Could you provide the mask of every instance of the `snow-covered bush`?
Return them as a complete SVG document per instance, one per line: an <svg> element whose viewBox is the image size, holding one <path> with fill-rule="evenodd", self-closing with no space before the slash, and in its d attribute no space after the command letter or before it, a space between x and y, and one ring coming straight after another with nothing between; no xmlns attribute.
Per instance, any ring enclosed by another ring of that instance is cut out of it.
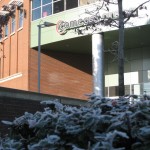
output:
<svg viewBox="0 0 150 150"><path fill-rule="evenodd" d="M47 105L43 112L37 112L33 114L26 112L22 117L16 118L13 122L5 121L1 121L9 126L10 134L5 138L0 138L0 150L124 150L122 149L131 150L150 150L150 102L148 101L138 102L134 104L130 105L127 99L124 98L116 100L106 99L108 98L102 98L92 95L88 103L84 106L79 107L62 105L62 104L56 101L44 101L40 103L43 105Z"/></svg>

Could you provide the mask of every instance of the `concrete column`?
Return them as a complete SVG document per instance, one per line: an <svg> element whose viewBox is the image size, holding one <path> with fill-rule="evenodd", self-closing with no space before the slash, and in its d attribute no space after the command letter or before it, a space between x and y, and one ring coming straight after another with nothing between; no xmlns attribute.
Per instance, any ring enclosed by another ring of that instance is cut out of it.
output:
<svg viewBox="0 0 150 150"><path fill-rule="evenodd" d="M92 58L93 74L93 92L97 95L103 97L104 97L104 56L103 52L104 50L103 33L99 33L101 34L93 34L92 37Z"/></svg>

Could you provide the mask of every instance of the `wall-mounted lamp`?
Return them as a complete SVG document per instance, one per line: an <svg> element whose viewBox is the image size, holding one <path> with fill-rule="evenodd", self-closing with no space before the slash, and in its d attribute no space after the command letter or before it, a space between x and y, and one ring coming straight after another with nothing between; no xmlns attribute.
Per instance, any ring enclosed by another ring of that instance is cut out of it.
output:
<svg viewBox="0 0 150 150"><path fill-rule="evenodd" d="M38 29L38 93L40 93L40 88L41 90L40 85L40 81L41 67L40 69L41 61L40 57L41 51L41 28L49 27L52 26L56 25L56 24L49 22L45 22L42 24L37 25Z"/></svg>

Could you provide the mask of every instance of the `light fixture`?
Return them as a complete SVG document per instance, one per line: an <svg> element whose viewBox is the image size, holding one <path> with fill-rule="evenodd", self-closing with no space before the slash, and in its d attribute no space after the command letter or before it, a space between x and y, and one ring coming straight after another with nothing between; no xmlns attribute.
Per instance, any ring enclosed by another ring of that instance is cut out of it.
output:
<svg viewBox="0 0 150 150"><path fill-rule="evenodd" d="M45 27L48 27L56 25L56 24L49 22L45 22L43 23Z"/></svg>
<svg viewBox="0 0 150 150"><path fill-rule="evenodd" d="M56 24L49 22L45 22L42 24L37 25L38 29L38 92L39 94L41 89L40 86L40 80L41 76L40 78L41 74L40 76L41 72L41 66L40 68L41 64L41 56L40 58L41 50L41 28L48 27L56 25Z"/></svg>

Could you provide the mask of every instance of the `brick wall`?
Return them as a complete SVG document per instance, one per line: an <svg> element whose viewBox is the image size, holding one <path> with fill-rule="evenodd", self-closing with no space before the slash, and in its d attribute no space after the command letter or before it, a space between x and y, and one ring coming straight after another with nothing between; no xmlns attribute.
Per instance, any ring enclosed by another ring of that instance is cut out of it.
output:
<svg viewBox="0 0 150 150"><path fill-rule="evenodd" d="M2 41L0 44L0 51L2 55L2 56L0 59L0 77L1 81L0 80L0 86L5 87L15 88L17 89L28 90L28 65L30 37L30 1L24 1L23 8L26 12L26 14L23 19L23 27L21 28L19 28L19 11L16 7L15 14L15 32L12 33L11 30L11 18L9 19L8 26L8 36L6 37L4 37L4 28L3 26L3 31L2 35L3 35ZM8 78L13 75L17 74L18 73L22 73L22 76L17 79L17 83L16 85L16 80L10 79L12 80L6 80L5 82L1 82L2 80ZM11 1L9 0L3 0L1 1L0 2L0 7L1 9L3 5L9 5L7 4Z"/></svg>
<svg viewBox="0 0 150 150"><path fill-rule="evenodd" d="M83 94L88 94L92 92L92 69L91 62L92 60L91 55L85 54L81 54L62 52L56 52L48 51L48 50L43 53L41 53L41 92L54 95L63 96L82 99L87 99L87 97ZM32 49L31 50L30 56L29 81L29 90L33 91L37 91L37 51Z"/></svg>
<svg viewBox="0 0 150 150"><path fill-rule="evenodd" d="M20 90L13 89L0 87L0 134L1 132L4 136L4 134L8 133L8 127L5 125L1 123L2 120L12 121L17 117L23 116L24 112L29 112L34 114L37 111L43 111L44 105L43 107L40 103L41 101L50 100L56 100L56 99L63 104L70 105L74 105L78 106L79 105L81 106L86 104L86 101L79 99L75 99L67 97L61 97L52 95L36 93L37 92L31 92Z"/></svg>
<svg viewBox="0 0 150 150"><path fill-rule="evenodd" d="M16 118L14 117L19 117L23 115L25 111L26 112L34 113L39 110L40 111L42 110L42 106L41 106L39 101L28 100L24 99L19 99L7 97L0 97L0 133L3 135L7 133L8 133L8 127L1 122L3 120L12 121Z"/></svg>

